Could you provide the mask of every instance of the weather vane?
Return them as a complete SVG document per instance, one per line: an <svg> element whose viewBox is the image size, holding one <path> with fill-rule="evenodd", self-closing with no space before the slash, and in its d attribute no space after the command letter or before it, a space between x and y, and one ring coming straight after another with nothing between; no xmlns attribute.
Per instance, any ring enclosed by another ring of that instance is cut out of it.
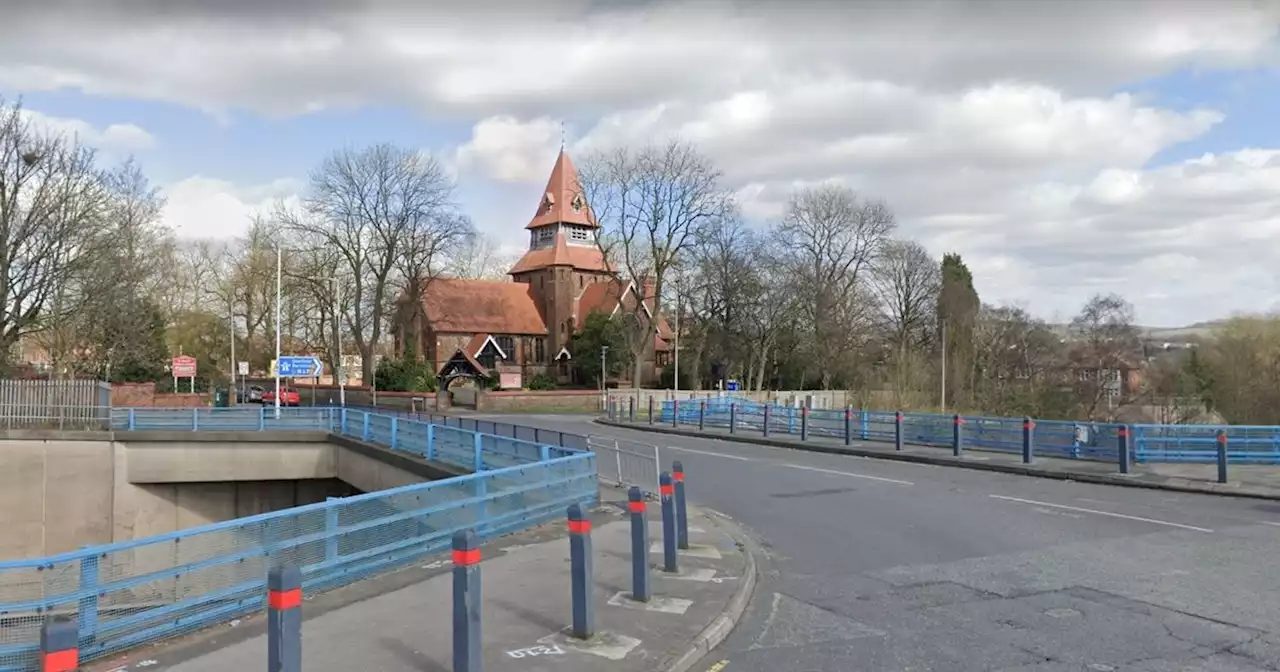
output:
<svg viewBox="0 0 1280 672"><path fill-rule="evenodd" d="M564 120L562 119L560 123L560 132L561 138L560 151L563 152L565 147L565 143L566 133Z"/></svg>

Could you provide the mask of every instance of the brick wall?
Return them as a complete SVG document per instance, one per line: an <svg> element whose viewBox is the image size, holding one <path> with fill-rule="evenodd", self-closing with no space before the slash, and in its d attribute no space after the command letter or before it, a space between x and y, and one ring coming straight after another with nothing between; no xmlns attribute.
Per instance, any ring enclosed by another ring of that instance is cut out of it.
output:
<svg viewBox="0 0 1280 672"><path fill-rule="evenodd" d="M157 393L155 383L114 383L111 387L111 406L116 407L157 407L168 408L179 407L184 408L209 406L209 398L207 394L173 393Z"/></svg>
<svg viewBox="0 0 1280 672"><path fill-rule="evenodd" d="M594 413L600 409L600 392L589 390L519 391L512 391L491 391L481 395L480 411L502 412L507 411L528 411L532 412L547 411Z"/></svg>

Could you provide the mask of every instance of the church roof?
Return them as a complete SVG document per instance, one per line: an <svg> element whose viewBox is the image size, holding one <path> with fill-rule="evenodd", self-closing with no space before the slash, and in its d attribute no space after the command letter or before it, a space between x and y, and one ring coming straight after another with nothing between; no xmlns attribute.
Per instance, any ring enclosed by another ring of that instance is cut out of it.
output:
<svg viewBox="0 0 1280 672"><path fill-rule="evenodd" d="M600 227L581 193L577 171L567 153L561 149L552 170L534 216L526 228L533 229L558 223L567 223L596 228Z"/></svg>
<svg viewBox="0 0 1280 672"><path fill-rule="evenodd" d="M424 294L423 305L426 316L435 331L444 333L547 335L547 326L534 298L531 285L507 281L444 279L435 279L428 284Z"/></svg>
<svg viewBox="0 0 1280 672"><path fill-rule="evenodd" d="M555 243L550 246L527 251L523 256L507 273L517 274L551 266L570 266L581 270L607 272L611 270L600 248L596 246L569 245L566 241L563 230L556 234Z"/></svg>

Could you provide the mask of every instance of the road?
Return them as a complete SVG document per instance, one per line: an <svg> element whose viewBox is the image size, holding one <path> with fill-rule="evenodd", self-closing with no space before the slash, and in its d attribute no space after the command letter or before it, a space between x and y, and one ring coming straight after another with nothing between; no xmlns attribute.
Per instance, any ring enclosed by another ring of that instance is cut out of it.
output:
<svg viewBox="0 0 1280 672"><path fill-rule="evenodd" d="M750 530L761 546L761 584L747 615L729 638L695 669L733 672L834 672L904 670L1035 672L1131 670L1280 670L1280 503L1064 482L969 470L810 453L712 440L689 439L595 425L582 416L493 416L521 424L642 441L664 447L664 461L681 459L687 469L690 499L731 516Z"/></svg>

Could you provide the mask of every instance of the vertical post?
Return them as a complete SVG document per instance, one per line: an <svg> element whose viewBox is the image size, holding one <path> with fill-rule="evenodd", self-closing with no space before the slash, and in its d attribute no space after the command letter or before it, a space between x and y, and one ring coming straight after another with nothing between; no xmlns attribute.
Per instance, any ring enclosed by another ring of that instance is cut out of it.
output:
<svg viewBox="0 0 1280 672"><path fill-rule="evenodd" d="M480 567L481 553L474 530L464 530L454 534L452 541L453 581L453 672L482 672L481 646L481 578Z"/></svg>
<svg viewBox="0 0 1280 672"><path fill-rule="evenodd" d="M426 428L427 436L427 453L426 458L429 460L435 460L437 452L435 430L435 425L429 423Z"/></svg>
<svg viewBox="0 0 1280 672"><path fill-rule="evenodd" d="M628 408L629 418L629 422L634 423L635 421L635 397L629 397L628 402L629 410Z"/></svg>
<svg viewBox="0 0 1280 672"><path fill-rule="evenodd" d="M591 522L584 514L580 505L575 503L569 506L567 514L570 545L572 618L572 634L575 638L587 640L594 634L594 601L590 598L593 585L593 569L591 533Z"/></svg>
<svg viewBox="0 0 1280 672"><path fill-rule="evenodd" d="M770 433L770 405L766 404L763 409L763 436L768 437Z"/></svg>
<svg viewBox="0 0 1280 672"><path fill-rule="evenodd" d="M736 403L731 402L729 408L729 433L731 434L735 433L736 417Z"/></svg>
<svg viewBox="0 0 1280 672"><path fill-rule="evenodd" d="M128 411L128 425L127 427L129 431L135 430L136 424L136 409L130 408Z"/></svg>
<svg viewBox="0 0 1280 672"><path fill-rule="evenodd" d="M1120 425L1117 430L1118 456L1118 463L1119 473L1124 474L1130 473L1131 469L1130 442L1130 431L1128 425Z"/></svg>
<svg viewBox="0 0 1280 672"><path fill-rule="evenodd" d="M852 436L852 411L850 407L846 407L844 418L844 442L846 446L851 444Z"/></svg>
<svg viewBox="0 0 1280 672"><path fill-rule="evenodd" d="M860 410L861 440L865 441L869 440L870 420L870 412L864 408Z"/></svg>
<svg viewBox="0 0 1280 672"><path fill-rule="evenodd" d="M1034 444L1034 437L1035 421L1028 416L1023 418L1022 437L1022 462L1025 464L1031 464L1033 460Z"/></svg>
<svg viewBox="0 0 1280 672"><path fill-rule="evenodd" d="M648 398L648 421L651 426L655 423L654 404L654 398L651 394Z"/></svg>
<svg viewBox="0 0 1280 672"><path fill-rule="evenodd" d="M192 407L192 431L198 431L199 427L199 409Z"/></svg>
<svg viewBox="0 0 1280 672"><path fill-rule="evenodd" d="M335 502L340 498L334 497L326 497L326 501L329 505L325 510L325 561L330 562L336 560L339 554L339 540L337 532L340 525L339 514L339 509Z"/></svg>
<svg viewBox="0 0 1280 672"><path fill-rule="evenodd" d="M699 407L699 412L698 427L699 431L703 431L705 428L705 419L707 408L707 401L701 400Z"/></svg>
<svg viewBox="0 0 1280 672"><path fill-rule="evenodd" d="M648 602L650 598L649 582L647 506L643 494L639 487L634 486L628 489L628 509L630 514L632 563L632 599L641 602Z"/></svg>
<svg viewBox="0 0 1280 672"><path fill-rule="evenodd" d="M393 449L397 448L398 444L398 418L393 416L390 421L390 447Z"/></svg>
<svg viewBox="0 0 1280 672"><path fill-rule="evenodd" d="M673 412L673 416L672 421L673 427L678 427L679 423L679 399L673 399L672 402Z"/></svg>
<svg viewBox="0 0 1280 672"><path fill-rule="evenodd" d="M809 410L807 405L801 407L801 428L800 435L801 441L807 441L808 435L808 426Z"/></svg>
<svg viewBox="0 0 1280 672"><path fill-rule="evenodd" d="M685 474L682 462L676 460L673 464L672 474L674 489L676 526L677 530L677 547L686 551L689 547Z"/></svg>
<svg viewBox="0 0 1280 672"><path fill-rule="evenodd" d="M539 457L540 461L545 462L550 460L550 454L551 446L546 444L539 445Z"/></svg>
<svg viewBox="0 0 1280 672"><path fill-rule="evenodd" d="M296 565L271 568L268 574L268 594L267 598L268 614L268 672L302 672L301 660L301 605L302 601L301 574Z"/></svg>
<svg viewBox="0 0 1280 672"><path fill-rule="evenodd" d="M483 454L483 435L476 431L473 436L473 468L474 472L479 473L484 469Z"/></svg>
<svg viewBox="0 0 1280 672"><path fill-rule="evenodd" d="M674 488L670 474L663 472L660 476L659 482L663 539L664 571L670 573L678 573L677 550L677 542L675 528Z"/></svg>
<svg viewBox="0 0 1280 672"><path fill-rule="evenodd" d="M362 441L368 442L370 438L370 419L371 415L368 411L364 412L362 434Z"/></svg>
<svg viewBox="0 0 1280 672"><path fill-rule="evenodd" d="M904 415L902 411L895 411L895 451L902 451L904 447Z"/></svg>
<svg viewBox="0 0 1280 672"><path fill-rule="evenodd" d="M96 554L84 556L80 560L80 568L79 587L83 597L79 600L78 609L78 631L83 639L89 642L93 642L96 636L99 621L98 606L99 562L104 555Z"/></svg>
<svg viewBox="0 0 1280 672"><path fill-rule="evenodd" d="M1216 441L1217 447L1217 469L1218 483L1228 483L1228 436L1226 430L1219 429L1217 433Z"/></svg>
<svg viewBox="0 0 1280 672"><path fill-rule="evenodd" d="M79 635L76 622L66 615L60 615L45 618L40 630L39 653L40 672L73 672L79 668Z"/></svg>
<svg viewBox="0 0 1280 672"><path fill-rule="evenodd" d="M953 415L953 437L952 442L953 456L959 457L961 455L963 446L963 432L964 418L958 414Z"/></svg>

